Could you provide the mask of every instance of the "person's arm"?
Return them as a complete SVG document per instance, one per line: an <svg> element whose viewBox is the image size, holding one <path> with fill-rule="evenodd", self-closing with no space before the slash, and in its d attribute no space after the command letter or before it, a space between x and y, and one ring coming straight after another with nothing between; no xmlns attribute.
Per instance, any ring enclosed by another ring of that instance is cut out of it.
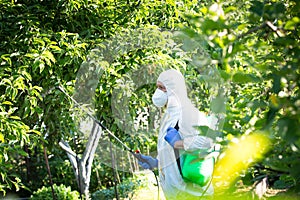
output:
<svg viewBox="0 0 300 200"><path fill-rule="evenodd" d="M208 119L206 114L202 112L198 112L198 116L194 119L189 120L190 124L185 125L179 124L180 129L179 130L182 137L182 141L175 145L180 148L180 147L187 151L192 151L202 149L210 149L214 144L213 140L207 136L199 135L199 131L198 129L194 127L200 126L208 126L209 128L214 130L214 123L211 122L213 121ZM195 124L194 126L190 125Z"/></svg>
<svg viewBox="0 0 300 200"><path fill-rule="evenodd" d="M213 145L213 141L211 139L207 138L201 138L201 135L200 138L197 136L196 136L191 138L188 140L195 141L192 143L186 139L186 141L182 140L176 141L174 144L174 148L178 149L182 149L191 151L192 150L196 150L200 148L198 147L202 147L204 149L212 148L210 147ZM184 143L186 143L186 149Z"/></svg>
<svg viewBox="0 0 300 200"><path fill-rule="evenodd" d="M181 137L179 133L175 128L169 127L166 134L165 139L173 148L179 149L183 149L187 151L190 151L202 149L208 149L212 147L213 145L213 140L205 136L201 136L197 135L187 137L183 139L181 139Z"/></svg>
<svg viewBox="0 0 300 200"><path fill-rule="evenodd" d="M144 169L148 169L153 170L153 169L158 167L158 159L156 158L151 157L153 156L148 156L141 154L136 154L136 158L138 159L138 164Z"/></svg>
<svg viewBox="0 0 300 200"><path fill-rule="evenodd" d="M180 141L176 141L174 145L174 148L179 149L184 149L184 144L183 140L178 140Z"/></svg>
<svg viewBox="0 0 300 200"><path fill-rule="evenodd" d="M182 141L182 145L179 142L178 146L180 147L180 146L184 147L182 148L187 151L192 151L202 149L210 149L213 145L213 141L212 139L205 136L195 135L197 136L192 136L184 138Z"/></svg>

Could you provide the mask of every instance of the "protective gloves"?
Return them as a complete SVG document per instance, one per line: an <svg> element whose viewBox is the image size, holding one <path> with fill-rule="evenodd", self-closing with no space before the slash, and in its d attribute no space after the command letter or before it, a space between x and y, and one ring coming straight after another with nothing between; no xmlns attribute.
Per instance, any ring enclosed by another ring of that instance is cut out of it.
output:
<svg viewBox="0 0 300 200"><path fill-rule="evenodd" d="M153 170L153 169L158 167L158 161L157 159L150 156L146 156L142 154L138 154L137 156L139 157L138 160L138 164L144 169L148 169Z"/></svg>
<svg viewBox="0 0 300 200"><path fill-rule="evenodd" d="M181 138L178 131L174 128L173 127L170 127L167 129L167 133L165 137L164 138L174 149L174 146L175 142L181 140Z"/></svg>

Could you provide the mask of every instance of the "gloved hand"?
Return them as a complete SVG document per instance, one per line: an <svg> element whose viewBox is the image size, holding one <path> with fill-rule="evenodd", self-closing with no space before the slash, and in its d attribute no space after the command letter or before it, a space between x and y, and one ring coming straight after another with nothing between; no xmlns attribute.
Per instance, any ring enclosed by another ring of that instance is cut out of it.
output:
<svg viewBox="0 0 300 200"><path fill-rule="evenodd" d="M165 137L164 138L174 149L174 146L175 142L181 140L181 138L178 131L174 128L173 127L170 127L167 129L167 133Z"/></svg>
<svg viewBox="0 0 300 200"><path fill-rule="evenodd" d="M149 169L151 170L158 167L158 161L157 159L150 156L146 156L142 154L137 154L138 158L138 164L144 169Z"/></svg>

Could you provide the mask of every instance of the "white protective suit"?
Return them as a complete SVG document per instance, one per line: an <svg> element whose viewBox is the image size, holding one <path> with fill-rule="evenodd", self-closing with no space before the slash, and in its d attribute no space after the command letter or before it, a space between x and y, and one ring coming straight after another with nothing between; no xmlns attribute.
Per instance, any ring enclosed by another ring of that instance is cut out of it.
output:
<svg viewBox="0 0 300 200"><path fill-rule="evenodd" d="M157 80L162 82L166 88L168 97L167 108L162 120L159 133L157 149L158 151L158 163L160 183L165 195L166 199L197 199L197 197L201 196L203 192L208 186L201 187L195 184L190 183L188 184L184 181L178 169L173 147L164 140L168 127L175 127L176 123L179 122L179 131L180 135L183 140L185 150L208 149L213 146L213 140L204 136L199 136L199 132L193 127L196 126L205 125L212 128L213 124L209 124L206 115L194 107L187 95L187 91L184 78L180 72L174 69L170 69L161 73ZM213 195L213 187L210 185L205 195Z"/></svg>

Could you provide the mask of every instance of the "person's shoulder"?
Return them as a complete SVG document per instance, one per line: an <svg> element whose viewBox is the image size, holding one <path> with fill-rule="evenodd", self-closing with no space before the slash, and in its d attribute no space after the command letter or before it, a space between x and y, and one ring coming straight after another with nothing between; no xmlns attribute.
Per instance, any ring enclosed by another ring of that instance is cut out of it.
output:
<svg viewBox="0 0 300 200"><path fill-rule="evenodd" d="M202 111L199 111L198 109L198 113L199 117L203 117L206 118L207 117L207 113Z"/></svg>
<svg viewBox="0 0 300 200"><path fill-rule="evenodd" d="M207 116L207 112L202 111L198 110L198 112L202 115Z"/></svg>

